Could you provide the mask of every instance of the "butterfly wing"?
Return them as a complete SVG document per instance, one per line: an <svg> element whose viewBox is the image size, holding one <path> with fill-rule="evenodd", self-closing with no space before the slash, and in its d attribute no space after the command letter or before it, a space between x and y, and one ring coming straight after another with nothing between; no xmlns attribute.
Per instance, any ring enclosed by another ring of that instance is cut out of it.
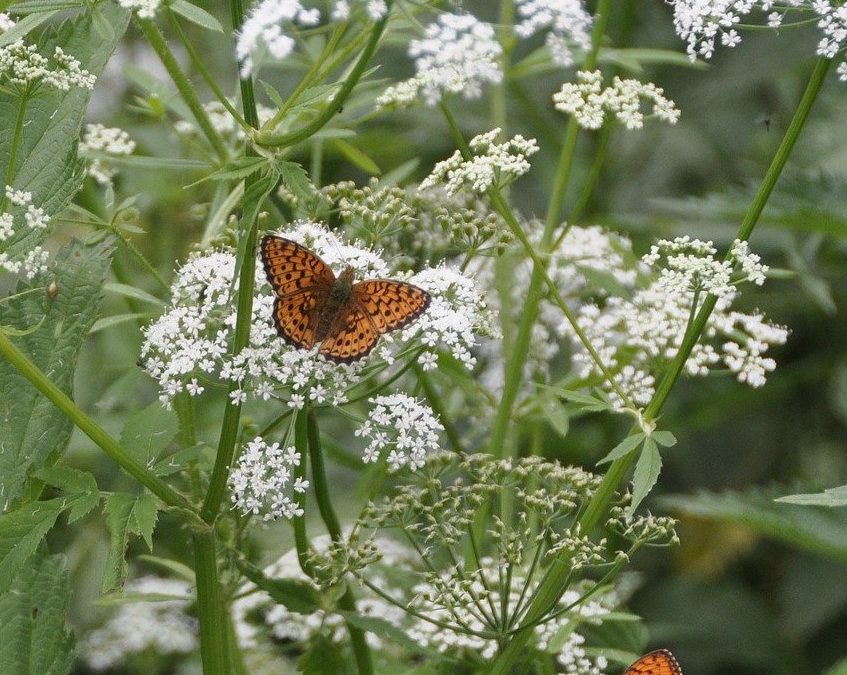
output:
<svg viewBox="0 0 847 675"><path fill-rule="evenodd" d="M318 256L292 240L267 234L262 240L260 248L266 276L276 295L274 306L274 322L278 332L289 343L297 347L309 349L315 345L315 333L321 314L326 307L335 278L331 269Z"/></svg>
<svg viewBox="0 0 847 675"><path fill-rule="evenodd" d="M682 670L671 652L665 649L661 649L649 653L643 656L627 668L623 675L682 675Z"/></svg>
<svg viewBox="0 0 847 675"><path fill-rule="evenodd" d="M416 319L430 306L431 295L419 287L404 282L382 279L370 279L354 284L352 292L352 302L364 312L379 335L403 327Z"/></svg>
<svg viewBox="0 0 847 675"><path fill-rule="evenodd" d="M338 362L349 363L363 358L372 351L377 343L379 335L373 324L360 306L353 304L337 322L338 329L334 330L322 343L319 353L331 360Z"/></svg>

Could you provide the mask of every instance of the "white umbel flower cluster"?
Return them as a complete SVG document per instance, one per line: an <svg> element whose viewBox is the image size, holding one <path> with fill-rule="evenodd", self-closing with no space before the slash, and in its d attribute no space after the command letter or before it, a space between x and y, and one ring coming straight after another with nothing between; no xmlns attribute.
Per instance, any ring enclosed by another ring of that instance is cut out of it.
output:
<svg viewBox="0 0 847 675"><path fill-rule="evenodd" d="M527 158L539 150L536 139L526 139L519 134L504 143L497 143L496 139L500 132L499 127L488 132L475 137L468 143L474 155L470 160L465 160L457 149L451 157L436 164L432 172L420 185L421 191L441 185L451 196L464 188L476 193L484 193L493 186L504 187L529 171L530 164Z"/></svg>
<svg viewBox="0 0 847 675"><path fill-rule="evenodd" d="M627 129L639 129L643 127L645 115L642 109L642 102L652 103L652 114L662 120L674 125L678 120L680 113L673 101L664 97L664 90L652 83L643 83L634 79L622 79L616 76L611 86L604 89L602 72L596 71L577 71L577 82L563 84L559 92L553 94L554 108L572 115L579 125L588 129L598 129L603 125L607 113L612 115L625 125Z"/></svg>
<svg viewBox="0 0 847 675"><path fill-rule="evenodd" d="M129 656L149 650L162 654L187 654L194 651L198 645L196 620L187 615L187 609L193 602L193 588L185 581L148 576L127 583L123 592L130 594L161 596L173 596L174 600L162 600L159 596L146 601L124 603L105 625L89 633L82 642L81 648L82 656L90 668L99 672L116 668Z"/></svg>
<svg viewBox="0 0 847 675"><path fill-rule="evenodd" d="M136 145L127 132L119 128L112 128L99 124L87 124L85 132L79 146L80 153L84 155L97 153L115 156L128 156L135 150ZM108 161L98 157L90 159L85 171L102 186L110 183L116 172L114 168L108 165Z"/></svg>
<svg viewBox="0 0 847 675"><path fill-rule="evenodd" d="M72 86L92 90L96 81L96 77L83 68L78 60L67 54L59 47L55 48L51 59L39 53L36 45L25 43L22 38L0 47L0 82L5 82L19 89L40 86L46 86L62 91L68 91ZM5 24L12 23L5 14Z"/></svg>
<svg viewBox="0 0 847 675"><path fill-rule="evenodd" d="M424 38L410 41L409 54L414 60L417 73L414 77L389 88L376 100L377 106L400 105L410 105L421 96L427 105L436 105L446 93L459 94L468 99L479 98L484 84L498 83L503 79L499 61L502 54L502 48L495 38L494 28L469 14L453 14L445 13L427 27Z"/></svg>
<svg viewBox="0 0 847 675"><path fill-rule="evenodd" d="M405 394L390 394L369 399L373 407L364 423L355 430L355 435L367 439L368 443L364 450L363 459L364 463L375 463L387 452L387 463L389 471L393 472L407 466L414 471L423 467L429 453L437 452L440 448L438 440L443 427L430 407Z"/></svg>
<svg viewBox="0 0 847 675"><path fill-rule="evenodd" d="M154 18L161 4L161 0L118 0L118 4L126 9L136 12L140 18L149 19Z"/></svg>
<svg viewBox="0 0 847 675"><path fill-rule="evenodd" d="M18 190L6 185L2 202L8 205L7 210L0 213L0 270L15 274L21 274L29 280L37 274L46 270L49 253L40 246L27 246L24 253L15 244L25 239L28 232L32 230L43 230L47 228L51 220L42 208L34 205L31 192ZM15 227L17 221L19 228Z"/></svg>
<svg viewBox="0 0 847 675"><path fill-rule="evenodd" d="M583 0L517 0L515 6L519 20L515 27L515 32L521 37L528 37L544 29L549 29L546 38L546 43L556 64L565 67L572 65L574 60L572 50L573 45L586 51L590 46L592 17L585 9Z"/></svg>
<svg viewBox="0 0 847 675"><path fill-rule="evenodd" d="M741 37L737 29L740 23L752 23L750 15L758 11L765 17L768 26L775 29L781 26L787 13L806 13L817 19L817 26L821 33L816 49L817 55L832 59L842 52L847 42L847 5L826 0L783 0L779 3L772 0L668 0L674 10L674 26L677 33L686 42L688 55L693 60L699 56L708 60L713 55L717 40L722 46L733 47L740 43ZM837 68L839 77L843 81L847 81L847 61L842 61ZM798 22L804 22L802 15L798 15Z"/></svg>
<svg viewBox="0 0 847 675"><path fill-rule="evenodd" d="M308 481L294 475L302 460L300 453L293 447L282 448L279 443L269 444L257 436L243 448L229 477L229 487L232 494L233 506L246 515L261 515L264 522L284 518L289 519L302 516L303 511L294 500L294 493L303 494L309 487Z"/></svg>
<svg viewBox="0 0 847 675"><path fill-rule="evenodd" d="M717 261L712 243L681 236L674 240L659 242L643 260L655 273L649 284L629 297L610 297L600 306L590 303L577 308L578 323L609 369L614 372L617 384L637 405L646 405L654 395L655 377L679 351L692 311L692 303L699 294L712 294L718 299L700 341L693 349L683 368L689 376L704 376L722 364L735 374L739 381L757 387L765 383L767 373L773 371L776 365L773 359L763 356L770 346L784 344L788 334L786 329L766 322L760 313L748 314L732 311L731 307L738 294L737 284L746 281L761 285L767 270L742 242L735 242L731 261ZM575 340L576 351L573 358L580 378L599 374L596 365L581 345ZM613 391L608 391L613 402L618 407L624 404ZM570 332L569 326L563 322L564 333Z"/></svg>
<svg viewBox="0 0 847 675"><path fill-rule="evenodd" d="M237 57L241 65L242 76L248 76L253 72L258 52L263 49L273 58L279 61L284 59L295 49L295 39L284 32L283 25L295 23L305 26L315 26L320 20L320 10L305 8L299 0L261 0L252 10L243 25L237 37L236 48Z"/></svg>
<svg viewBox="0 0 847 675"><path fill-rule="evenodd" d="M388 7L385 0L355 0L354 4L362 7L370 20L377 21L385 17L388 12ZM331 11L331 17L333 21L345 21L349 19L351 15L351 8L349 0L336 0Z"/></svg>

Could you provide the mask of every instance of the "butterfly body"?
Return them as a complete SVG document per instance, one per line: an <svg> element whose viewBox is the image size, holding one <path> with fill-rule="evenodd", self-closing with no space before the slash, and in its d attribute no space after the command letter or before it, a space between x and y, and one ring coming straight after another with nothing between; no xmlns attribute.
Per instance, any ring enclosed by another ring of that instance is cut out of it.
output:
<svg viewBox="0 0 847 675"><path fill-rule="evenodd" d="M366 279L356 283L354 268L348 267L337 277L320 257L294 241L273 235L266 235L261 241L261 254L267 278L275 293L273 320L280 336L294 346L309 349L320 344L319 353L330 360L348 363L361 359L372 351L381 335L404 326L419 317L429 306L431 299L426 291L408 283L387 279Z"/></svg>

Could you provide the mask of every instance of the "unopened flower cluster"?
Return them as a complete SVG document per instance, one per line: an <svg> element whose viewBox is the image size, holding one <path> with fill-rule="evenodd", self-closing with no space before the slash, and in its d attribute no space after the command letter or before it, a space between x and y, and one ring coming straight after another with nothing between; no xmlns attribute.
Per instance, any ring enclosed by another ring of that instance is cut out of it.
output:
<svg viewBox="0 0 847 675"><path fill-rule="evenodd" d="M566 67L573 64L572 46L585 50L590 47L592 18L585 8L583 0L517 0L515 5L518 21L515 27L515 31L519 37L528 37L547 28L546 42L555 64Z"/></svg>
<svg viewBox="0 0 847 675"><path fill-rule="evenodd" d="M599 129L604 123L607 113L613 115L629 129L639 129L643 127L645 114L642 110L642 102L647 101L652 104L652 114L658 118L671 124L676 124L680 114L673 101L666 98L662 89L652 83L643 83L634 79L622 79L616 76L611 86L604 89L602 72L597 71L577 71L577 83L565 83L553 98L555 106L558 110L572 115L579 125L588 129Z"/></svg>
<svg viewBox="0 0 847 675"><path fill-rule="evenodd" d="M733 47L740 43L741 37L737 29L740 23L751 23L750 14L759 13L765 16L768 27L776 29L783 25L787 12L807 12L817 19L817 26L821 34L815 52L820 56L832 59L842 52L847 42L847 6L828 0L785 0L778 2L771 0L668 0L674 10L674 26L677 33L687 43L687 51L692 60L699 56L706 59L711 58L718 40L722 46ZM842 61L838 67L839 78L847 82L847 61ZM797 23L804 22L801 15Z"/></svg>
<svg viewBox="0 0 847 675"><path fill-rule="evenodd" d="M389 88L376 101L378 106L397 105L410 105L421 96L427 105L435 105L448 93L459 94L468 99L478 98L482 92L482 87L488 83L498 83L503 79L499 61L502 51L491 25L480 21L470 14L455 14L445 13L427 27L424 38L410 41L409 54L415 61L416 75L412 78Z"/></svg>
<svg viewBox="0 0 847 675"><path fill-rule="evenodd" d="M186 613L193 601L191 585L184 581L148 576L127 583L124 590L128 594L173 596L174 600L163 600L157 597L150 600L124 603L106 624L88 634L81 645L81 652L89 667L97 671L114 670L131 655L151 650L163 655L188 654L197 649L198 643L196 620Z"/></svg>
<svg viewBox="0 0 847 675"><path fill-rule="evenodd" d="M282 448L279 443L269 444L258 436L243 448L234 467L229 476L229 486L234 507L246 515L260 515L265 522L282 518L290 519L303 516L303 510L296 501L296 494L303 494L308 488L310 482L294 475L302 460L300 454L293 446Z"/></svg>
<svg viewBox="0 0 847 675"><path fill-rule="evenodd" d="M388 471L392 472L407 466L413 471L423 467L428 454L439 450L439 435L444 429L430 407L405 394L392 394L380 396L370 399L373 407L364 423L356 429L355 435L366 439L368 443L364 450L363 459L364 463L375 463L387 452Z"/></svg>
<svg viewBox="0 0 847 675"><path fill-rule="evenodd" d="M46 86L66 92L72 87L78 87L89 90L93 89L96 77L82 68L80 62L57 46L54 50L51 59L40 54L36 45L25 43L22 38L0 47L0 82L5 82L20 90L38 86ZM12 28L16 23L6 14L0 13L0 33Z"/></svg>
<svg viewBox="0 0 847 675"><path fill-rule="evenodd" d="M477 193L482 193L495 186L503 187L528 172L530 168L528 158L539 150L536 139L526 139L519 134L504 143L495 142L501 130L497 128L475 137L468 143L474 156L466 161L459 150L455 151L451 157L436 164L432 172L421 184L421 190L441 185L452 195L464 189Z"/></svg>
<svg viewBox="0 0 847 675"><path fill-rule="evenodd" d="M243 128L238 124L232 115L220 101L215 100L204 104L203 108L212 127L217 133L227 139L242 141L247 138ZM175 122L174 128L177 133L184 136L198 135L199 131L195 120L182 119ZM260 125L268 121L274 115L275 110L258 102L257 107L257 115Z"/></svg>
<svg viewBox="0 0 847 675"><path fill-rule="evenodd" d="M1 203L7 204L6 210L0 213L0 270L15 274L21 274L31 280L36 274L45 271L49 254L40 245L30 245L29 240L32 235L48 227L50 219L46 212L33 204L32 194L28 191L18 190L6 185Z"/></svg>
<svg viewBox="0 0 847 675"><path fill-rule="evenodd" d="M117 128L110 128L100 124L87 124L85 132L79 146L79 150L82 155L96 153L114 156L128 156L135 150L136 145L127 132ZM115 169L109 165L108 160L96 157L90 160L86 168L87 173L101 185L109 184L116 173Z"/></svg>
<svg viewBox="0 0 847 675"><path fill-rule="evenodd" d="M630 297L611 296L602 305L587 303L577 308L578 324L586 334L607 368L614 372L618 386L638 405L646 405L654 395L655 377L677 353L692 314L692 304L710 293L718 299L706 326L703 338L694 348L685 364L685 372L693 376L704 376L721 364L735 374L739 381L758 387L764 385L768 373L775 369L775 361L765 355L771 346L783 344L787 338L787 329L768 323L760 312L744 313L731 310L738 293L737 284L744 281L762 284L767 269L743 242L735 241L730 259L722 261L715 259L716 251L712 243L684 237L669 241L660 241L642 261L654 271L647 284ZM597 365L575 339L576 352L573 358L580 377L598 373ZM615 405L624 405L616 393L608 391ZM564 333L570 332L568 325L563 322Z"/></svg>

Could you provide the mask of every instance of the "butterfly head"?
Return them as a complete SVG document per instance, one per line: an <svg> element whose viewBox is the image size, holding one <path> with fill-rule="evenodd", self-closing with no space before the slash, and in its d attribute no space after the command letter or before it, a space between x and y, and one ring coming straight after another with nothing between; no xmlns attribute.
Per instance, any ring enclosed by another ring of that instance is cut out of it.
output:
<svg viewBox="0 0 847 675"><path fill-rule="evenodd" d="M337 278L336 283L341 286L347 288L351 288L355 279L355 271L354 267L348 265Z"/></svg>

